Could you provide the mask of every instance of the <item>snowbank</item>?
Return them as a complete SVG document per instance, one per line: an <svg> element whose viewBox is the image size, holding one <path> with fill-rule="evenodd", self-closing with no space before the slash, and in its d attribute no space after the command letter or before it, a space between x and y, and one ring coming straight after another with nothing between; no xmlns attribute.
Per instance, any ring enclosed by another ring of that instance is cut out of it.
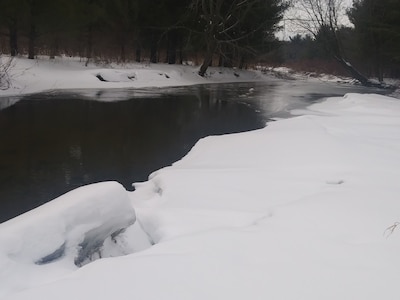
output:
<svg viewBox="0 0 400 300"><path fill-rule="evenodd" d="M75 271L71 270L60 273L61 267L39 271L53 264L38 266L36 270L19 269L10 267L3 273L20 275L22 270L32 276L50 278L54 282L44 285L25 278L21 284L26 290L18 292L16 287L5 299L114 299L241 299L354 300L399 299L400 263L398 250L400 246L400 234L396 229L390 237L384 235L386 228L399 220L400 170L400 100L382 96L349 94L342 98L332 98L320 104L313 105L300 116L270 123L263 130L201 139L187 156L172 166L153 173L147 182L135 184L136 191L130 193L131 203L135 209L138 221L156 245L143 251L110 259L98 260ZM0 226L1 234L7 233L14 238L13 247L19 251L26 238ZM59 237L51 249L55 249L63 243ZM42 255L29 255L30 263ZM2 281L2 289L11 289L7 282ZM130 234L129 239L136 240L136 234Z"/></svg>
<svg viewBox="0 0 400 300"><path fill-rule="evenodd" d="M62 261L62 265L66 265L70 268L75 268L74 264L80 266L95 259L97 255L105 253L103 250L105 242L108 246L105 252L110 253L112 246L107 240L114 240L114 248L118 247L117 242L118 236L134 223L136 218L134 210L131 205L126 190L118 182L103 182L82 187L72 191L42 206L4 223L0 224L0 281L2 285L7 283L18 285L23 281L27 269L40 269L41 266ZM15 273L16 268L21 274ZM0 288L0 295L4 293Z"/></svg>
<svg viewBox="0 0 400 300"><path fill-rule="evenodd" d="M172 166L153 173L147 182L135 183L136 191L131 193L115 182L105 182L77 189L39 208L0 225L0 299L111 299L241 299L354 300L399 299L400 263L399 258L400 234L396 228L390 237L385 229L399 220L400 168L400 101L392 98L375 95L349 94L342 98L333 98L304 110L293 111L298 117L269 123L265 129L245 133L206 138L199 141L186 157ZM20 95L44 91L73 89L85 97L104 101L131 97L133 88L176 86L215 82L254 81L262 78L259 72L211 68L207 78L198 76L196 67L140 64L89 66L75 59L63 57L52 60L45 59L31 60L16 58L10 70L11 88L0 91L0 109L14 104ZM289 69L277 69L282 75L291 74ZM108 258L86 263L100 257Z"/></svg>
<svg viewBox="0 0 400 300"><path fill-rule="evenodd" d="M45 91L69 89L105 89L159 87L181 86L197 84L223 82L233 82L254 81L262 78L260 72L243 70L237 71L226 68L210 68L206 77L202 77L198 75L198 67L178 65L136 63L121 65L110 64L106 66L101 66L90 64L86 67L84 62L79 60L79 58L59 57L53 60L43 57L33 60L18 57L14 59L8 72L10 80L10 88L4 90L0 90L0 97L23 95Z"/></svg>

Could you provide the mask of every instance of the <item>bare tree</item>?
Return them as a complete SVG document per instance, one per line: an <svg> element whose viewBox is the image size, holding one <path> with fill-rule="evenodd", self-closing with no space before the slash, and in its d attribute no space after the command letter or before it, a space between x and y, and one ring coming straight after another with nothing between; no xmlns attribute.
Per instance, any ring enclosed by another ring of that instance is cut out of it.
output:
<svg viewBox="0 0 400 300"><path fill-rule="evenodd" d="M205 47L204 59L199 71L199 75L204 76L208 67L211 63L214 54L218 53L225 56L224 49L228 48L239 50L253 51L249 45L243 46L243 41L246 41L256 34L261 33L266 36L277 28L276 24L281 20L283 12L287 7L286 1L280 0L272 0L268 1L260 0L194 0L190 6L193 16L197 16L200 26L198 32L202 37Z"/></svg>
<svg viewBox="0 0 400 300"><path fill-rule="evenodd" d="M7 57L0 54L0 90L5 90L9 88L11 84L11 82L9 72L10 68L12 67L13 57Z"/></svg>
<svg viewBox="0 0 400 300"><path fill-rule="evenodd" d="M345 14L344 7L345 9L344 0L294 0L289 19L299 28L310 34L316 39L322 42L326 51L348 71L352 77L358 80L362 85L369 86L375 85L366 77L362 74L347 60L345 52L343 48L340 36L340 30Z"/></svg>

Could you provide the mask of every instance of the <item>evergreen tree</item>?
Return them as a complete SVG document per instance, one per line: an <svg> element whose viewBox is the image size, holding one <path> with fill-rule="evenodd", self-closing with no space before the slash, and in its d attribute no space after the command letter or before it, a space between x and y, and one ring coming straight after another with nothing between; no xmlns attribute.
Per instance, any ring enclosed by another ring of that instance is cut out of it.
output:
<svg viewBox="0 0 400 300"><path fill-rule="evenodd" d="M2 28L8 38L9 42L9 47L11 56L16 56L19 52L19 46L18 41L19 37L19 33L21 29L22 20L24 19L24 15L27 11L27 4L25 0L1 0L0 3L1 10L0 11L0 28Z"/></svg>
<svg viewBox="0 0 400 300"><path fill-rule="evenodd" d="M359 42L360 48L360 53L362 53L364 60L372 66L372 71L379 80L383 81L385 65L396 64L400 64L400 1L396 0L355 0L352 7L348 11L349 20L354 24L356 36Z"/></svg>
<svg viewBox="0 0 400 300"><path fill-rule="evenodd" d="M158 1L134 0L0 0L0 33L6 35L11 55L15 55L20 51L25 51L29 58L33 58L39 53L48 55L52 58L62 52L69 55L79 55L87 58L87 63L94 57L123 60L133 57L134 51L139 62L145 54L152 62L160 61L171 63L182 62L185 55L196 56L199 52L204 58L200 74L204 74L214 55L220 55L220 65L226 66L243 65L247 57L264 51L272 47L274 40L273 33L286 7L285 0L172 0Z"/></svg>
<svg viewBox="0 0 400 300"><path fill-rule="evenodd" d="M114 36L119 47L119 58L123 63L126 59L126 49L129 43L134 39L135 29L139 26L138 22L139 8L139 0L116 0L107 2L106 3L106 23L108 24L110 31L110 36L114 35Z"/></svg>
<svg viewBox="0 0 400 300"><path fill-rule="evenodd" d="M356 79L362 84L366 86L370 86L374 84L363 74L358 71L349 60L344 49L342 39L340 35L342 26L340 20L342 8L342 0L295 0L295 10L298 15L293 17L299 27L305 30L313 36L324 47L326 52L330 54L352 77Z"/></svg>
<svg viewBox="0 0 400 300"><path fill-rule="evenodd" d="M87 57L86 64L87 66L92 58L96 42L96 34L102 30L105 26L106 12L105 4L107 0L75 0L74 5L74 17L79 37L82 42L79 51L81 54L81 56ZM101 38L105 38L103 35Z"/></svg>
<svg viewBox="0 0 400 300"><path fill-rule="evenodd" d="M276 28L276 24L281 20L283 12L287 7L285 3L279 0L251 0L247 1L237 0L217 0L207 1L193 0L191 7L192 13L198 24L197 32L201 35L204 45L204 59L199 71L200 76L204 76L208 67L211 64L214 53L219 53L229 61L235 52L252 52L249 50L254 50L254 41L265 41Z"/></svg>
<svg viewBox="0 0 400 300"><path fill-rule="evenodd" d="M164 48L166 51L165 62L172 64L176 62L177 59L182 60L182 53L187 31L188 22L186 12L191 0L169 0L165 1L148 1L142 5L142 9L147 13L140 16L141 22L140 21L141 34L140 43L145 47L150 49L150 61L154 63L159 61L160 55L160 48Z"/></svg>

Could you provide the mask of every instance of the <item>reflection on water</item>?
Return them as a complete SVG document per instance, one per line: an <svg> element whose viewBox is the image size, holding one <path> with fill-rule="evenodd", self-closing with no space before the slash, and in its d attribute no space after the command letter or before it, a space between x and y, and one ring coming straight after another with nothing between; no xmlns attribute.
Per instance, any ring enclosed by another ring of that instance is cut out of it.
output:
<svg viewBox="0 0 400 300"><path fill-rule="evenodd" d="M244 131L263 127L266 120L247 105L221 100L205 88L194 93L178 91L175 95L168 93L157 97L135 98L126 101L112 102L85 101L69 95L36 96L21 101L12 106L0 111L0 130L1 134L0 155L0 206L1 221L7 219L27 210L37 206L81 185L106 180L117 180L129 189L133 182L146 180L151 172L172 163L185 155L199 138L209 135Z"/></svg>
<svg viewBox="0 0 400 300"><path fill-rule="evenodd" d="M131 183L146 180L151 172L168 165L179 159L186 154L199 138L209 135L230 133L256 129L264 126L269 117L285 115L289 109L312 102L323 95L344 94L345 92L331 86L328 91L310 90L310 86L298 86L282 82L273 84L251 83L203 86L149 90L114 90L105 92L91 91L74 91L74 93L50 93L31 96L9 106L0 110L0 222L33 208L81 185L108 180L118 180L128 189L132 188ZM87 101L93 98L98 101Z"/></svg>

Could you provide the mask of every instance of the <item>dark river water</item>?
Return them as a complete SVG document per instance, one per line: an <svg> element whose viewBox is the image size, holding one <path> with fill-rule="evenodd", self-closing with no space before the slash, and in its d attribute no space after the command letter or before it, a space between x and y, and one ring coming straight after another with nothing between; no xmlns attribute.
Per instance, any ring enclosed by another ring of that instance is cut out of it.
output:
<svg viewBox="0 0 400 300"><path fill-rule="evenodd" d="M149 174L182 158L201 137L247 131L264 127L271 117L288 117L290 109L304 107L327 96L342 95L348 92L372 92L364 88L326 84L277 81L270 83L244 83L209 85L160 89L94 91L63 91L37 94L20 99L0 97L0 223L40 205L68 191L83 185L100 181L115 180L123 184L128 190L132 190L132 183L146 180Z"/></svg>

